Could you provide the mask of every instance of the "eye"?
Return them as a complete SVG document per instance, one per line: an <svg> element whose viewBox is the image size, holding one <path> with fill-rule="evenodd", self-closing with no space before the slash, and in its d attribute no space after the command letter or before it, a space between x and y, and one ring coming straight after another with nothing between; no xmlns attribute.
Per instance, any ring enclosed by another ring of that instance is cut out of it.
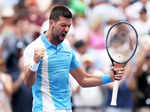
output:
<svg viewBox="0 0 150 112"><path fill-rule="evenodd" d="M60 26L65 27L68 25L63 24Z"/></svg>
<svg viewBox="0 0 150 112"><path fill-rule="evenodd" d="M63 24L60 26L65 27L70 27L72 25Z"/></svg>
<svg viewBox="0 0 150 112"><path fill-rule="evenodd" d="M68 25L69 29L71 25Z"/></svg>

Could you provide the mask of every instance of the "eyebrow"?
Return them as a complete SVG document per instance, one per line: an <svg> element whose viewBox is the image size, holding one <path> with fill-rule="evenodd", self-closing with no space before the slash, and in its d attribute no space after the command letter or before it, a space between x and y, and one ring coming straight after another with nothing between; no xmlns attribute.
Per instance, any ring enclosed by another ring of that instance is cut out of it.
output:
<svg viewBox="0 0 150 112"><path fill-rule="evenodd" d="M61 25L71 26L71 24L61 23Z"/></svg>

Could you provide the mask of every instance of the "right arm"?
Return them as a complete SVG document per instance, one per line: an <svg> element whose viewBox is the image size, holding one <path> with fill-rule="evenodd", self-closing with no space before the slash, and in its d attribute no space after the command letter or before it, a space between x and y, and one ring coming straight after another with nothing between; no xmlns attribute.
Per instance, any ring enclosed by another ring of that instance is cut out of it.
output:
<svg viewBox="0 0 150 112"><path fill-rule="evenodd" d="M24 55L24 66L25 64L24 68L24 72L25 76L24 82L27 87L32 87L32 86L36 81L36 71L37 71L39 66L40 60L41 59L44 57L44 49L42 48L36 48L31 52L28 51L30 50L25 50Z"/></svg>

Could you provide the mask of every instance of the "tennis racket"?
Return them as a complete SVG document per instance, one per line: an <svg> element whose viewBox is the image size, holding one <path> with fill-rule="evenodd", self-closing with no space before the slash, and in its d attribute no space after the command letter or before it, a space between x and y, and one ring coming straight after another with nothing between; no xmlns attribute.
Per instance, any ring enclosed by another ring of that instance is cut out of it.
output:
<svg viewBox="0 0 150 112"><path fill-rule="evenodd" d="M138 35L136 30L129 22L125 21L120 21L112 25L108 31L106 39L106 49L109 57L111 61L113 66L114 66L114 63L116 63L122 66L123 68L128 63L135 54L138 44ZM116 106L117 104L117 97L119 85L119 80L115 80L113 84L114 85L113 88L111 104L112 106ZM115 74L116 74L115 70L114 73Z"/></svg>

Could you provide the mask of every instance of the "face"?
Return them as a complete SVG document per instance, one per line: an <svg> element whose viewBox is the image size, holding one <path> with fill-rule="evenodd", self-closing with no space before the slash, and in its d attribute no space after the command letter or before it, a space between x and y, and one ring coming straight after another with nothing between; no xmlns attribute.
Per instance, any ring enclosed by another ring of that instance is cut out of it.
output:
<svg viewBox="0 0 150 112"><path fill-rule="evenodd" d="M54 22L53 20L51 25L52 31L52 37L53 39L52 40L57 44L61 43L65 38L70 28L72 21L72 19L69 19L64 17L60 17L58 21Z"/></svg>

